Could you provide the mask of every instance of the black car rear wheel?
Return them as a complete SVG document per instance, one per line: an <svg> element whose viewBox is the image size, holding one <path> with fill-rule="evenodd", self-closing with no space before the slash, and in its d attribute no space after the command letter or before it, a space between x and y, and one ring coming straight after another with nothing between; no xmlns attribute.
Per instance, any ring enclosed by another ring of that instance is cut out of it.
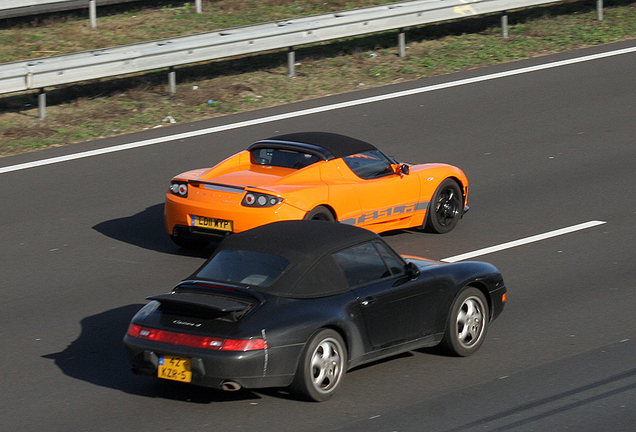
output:
<svg viewBox="0 0 636 432"><path fill-rule="evenodd" d="M484 295L479 289L472 287L468 287L461 292L454 302L450 312L442 344L447 349L453 354L459 356L468 356L477 351L485 339L487 331L489 319L488 303Z"/></svg>
<svg viewBox="0 0 636 432"><path fill-rule="evenodd" d="M424 228L429 231L441 234L451 231L457 224L462 215L463 197L458 183L452 179L446 179L440 185L435 192L432 199L429 204L424 225Z"/></svg>
<svg viewBox="0 0 636 432"><path fill-rule="evenodd" d="M325 401L331 398L341 383L345 371L347 360L347 355L344 343L341 337L336 331L329 329L322 329L313 335L308 342L299 363L296 375L290 389L294 393L304 399L315 401Z"/></svg>

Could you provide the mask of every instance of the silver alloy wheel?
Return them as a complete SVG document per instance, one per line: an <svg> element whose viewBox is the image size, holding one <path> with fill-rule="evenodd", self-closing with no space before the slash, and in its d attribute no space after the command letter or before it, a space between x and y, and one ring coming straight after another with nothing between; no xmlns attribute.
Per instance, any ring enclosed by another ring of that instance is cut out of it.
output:
<svg viewBox="0 0 636 432"><path fill-rule="evenodd" d="M328 337L322 340L316 347L311 356L311 371L313 384L316 390L321 393L329 393L338 385L343 373L343 364L342 347L336 339Z"/></svg>
<svg viewBox="0 0 636 432"><path fill-rule="evenodd" d="M457 333L457 339L463 348L470 348L480 340L484 329L485 317L485 308L481 299L476 296L472 296L465 299L461 306L457 315L456 325Z"/></svg>

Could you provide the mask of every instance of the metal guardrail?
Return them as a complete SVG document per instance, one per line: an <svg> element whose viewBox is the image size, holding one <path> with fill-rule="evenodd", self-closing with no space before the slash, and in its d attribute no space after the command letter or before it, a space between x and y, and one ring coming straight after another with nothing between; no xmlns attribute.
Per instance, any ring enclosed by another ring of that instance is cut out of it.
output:
<svg viewBox="0 0 636 432"><path fill-rule="evenodd" d="M44 88L95 79L105 78L248 54L284 48L288 48L290 75L293 75L293 46L308 44L456 19L466 17L500 12L561 1L557 0L418 0L341 12L293 19L130 45L11 63L0 64L0 94L40 88L40 118L44 117L45 100L42 96ZM403 52L404 37L402 29L399 37L400 53ZM174 86L174 70L169 78L171 93Z"/></svg>
<svg viewBox="0 0 636 432"><path fill-rule="evenodd" d="M93 22L96 13L94 7L130 2L136 0L0 0L0 19L4 19L17 17L34 15L44 13L57 12L71 10L88 8L91 15L91 22Z"/></svg>

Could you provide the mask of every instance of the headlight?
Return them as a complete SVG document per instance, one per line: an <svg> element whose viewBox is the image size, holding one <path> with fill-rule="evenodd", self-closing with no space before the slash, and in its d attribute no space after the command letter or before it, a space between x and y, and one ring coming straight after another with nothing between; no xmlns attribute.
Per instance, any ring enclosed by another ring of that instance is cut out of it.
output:
<svg viewBox="0 0 636 432"><path fill-rule="evenodd" d="M170 185L169 189L172 194L182 197L187 197L188 193L188 184L183 182L174 182Z"/></svg>
<svg viewBox="0 0 636 432"><path fill-rule="evenodd" d="M281 203L283 200L282 198L271 195L258 193L254 192L248 192L244 197L242 201L241 205L249 207L271 207Z"/></svg>

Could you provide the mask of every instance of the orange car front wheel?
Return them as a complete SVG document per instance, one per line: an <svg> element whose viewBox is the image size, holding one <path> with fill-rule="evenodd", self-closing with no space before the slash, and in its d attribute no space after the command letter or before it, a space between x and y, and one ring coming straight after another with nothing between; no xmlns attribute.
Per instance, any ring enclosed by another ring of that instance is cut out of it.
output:
<svg viewBox="0 0 636 432"><path fill-rule="evenodd" d="M462 216L463 197L459 185L455 180L448 178L443 181L434 193L433 198L430 202L427 212L424 227L427 231L443 234L450 231L455 227Z"/></svg>

